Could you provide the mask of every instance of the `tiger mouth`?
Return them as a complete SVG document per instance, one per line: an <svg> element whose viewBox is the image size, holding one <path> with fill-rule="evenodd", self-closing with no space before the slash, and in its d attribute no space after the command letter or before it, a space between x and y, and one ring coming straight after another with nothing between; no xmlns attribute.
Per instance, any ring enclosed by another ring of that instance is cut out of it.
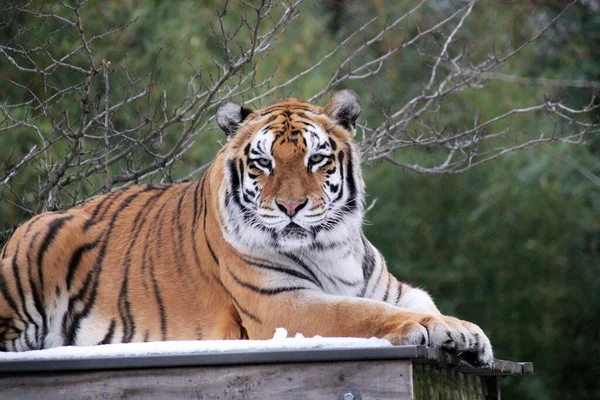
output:
<svg viewBox="0 0 600 400"><path fill-rule="evenodd" d="M279 232L279 237L285 239L303 239L308 237L312 234L310 231L304 228L293 222L290 222L284 229Z"/></svg>
<svg viewBox="0 0 600 400"><path fill-rule="evenodd" d="M305 235L309 232L308 231L297 224L293 222L291 222L282 230L281 234L291 235Z"/></svg>

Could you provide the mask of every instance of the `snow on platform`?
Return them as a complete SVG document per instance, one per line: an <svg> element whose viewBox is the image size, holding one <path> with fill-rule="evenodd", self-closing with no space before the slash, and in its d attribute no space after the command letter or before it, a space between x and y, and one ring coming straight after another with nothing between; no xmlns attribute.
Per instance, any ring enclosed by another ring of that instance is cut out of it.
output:
<svg viewBox="0 0 600 400"><path fill-rule="evenodd" d="M318 336L307 338L300 334L293 337L288 337L287 330L278 327L272 340L213 340L191 341L176 341L118 344L114 344L84 347L78 347L72 346L22 352L18 353L0 353L0 362L46 360L79 360L83 359L144 356L190 355L197 354L243 352L291 350L337 349L346 348L371 348L394 347L388 340L374 338L367 339L357 338L326 338Z"/></svg>

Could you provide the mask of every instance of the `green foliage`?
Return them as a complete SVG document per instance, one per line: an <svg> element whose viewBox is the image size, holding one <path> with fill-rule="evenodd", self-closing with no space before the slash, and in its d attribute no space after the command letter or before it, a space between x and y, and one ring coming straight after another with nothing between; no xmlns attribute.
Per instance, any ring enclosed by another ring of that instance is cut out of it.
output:
<svg viewBox="0 0 600 400"><path fill-rule="evenodd" d="M386 181L386 186L374 185L368 191L379 198L374 212L368 214L367 234L385 254L391 270L400 278L427 289L437 301L443 312L479 323L489 334L498 358L535 361L536 375L523 380L529 383L507 388L507 398L551 398L561 392L560 398L585 398L584 394L600 390L592 377L599 372L593 360L584 361L599 345L594 329L600 324L600 305L596 299L600 287L598 239L599 235L598 204L600 197L598 190L580 175L565 168L551 153L541 149L512 156L460 176L446 177L424 177L417 175L392 174L388 165L379 165L368 171L368 182ZM574 390L569 380L577 381L586 375L590 380L569 397L562 390ZM581 347L589 348L582 356Z"/></svg>

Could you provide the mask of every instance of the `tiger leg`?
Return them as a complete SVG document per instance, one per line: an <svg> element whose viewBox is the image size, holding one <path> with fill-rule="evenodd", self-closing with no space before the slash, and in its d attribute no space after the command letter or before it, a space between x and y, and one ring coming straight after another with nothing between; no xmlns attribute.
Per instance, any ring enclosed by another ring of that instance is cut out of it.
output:
<svg viewBox="0 0 600 400"><path fill-rule="evenodd" d="M285 327L290 334L301 333L306 336L384 338L396 345L424 345L451 350L456 353L470 351L472 347L480 350L473 355L473 363L488 365L494 361L487 337L479 330L472 333L456 319L443 316L434 307L429 311L415 311L376 300L327 294L314 289L305 288L300 286L283 286L275 289L262 287L260 281L243 281L230 274L232 279L227 275L221 276L239 310L250 339L266 339L271 337L276 327ZM479 347L485 339L487 345L484 349Z"/></svg>
<svg viewBox="0 0 600 400"><path fill-rule="evenodd" d="M271 337L276 327L285 327L291 335L301 333L306 336L347 337L357 337L366 338L375 337L384 338L397 345L431 345L427 326L442 322L437 315L422 313L399 308L376 300L331 295L310 290L301 290L264 296L250 296L234 290L232 294L244 299L238 303L254 305L242 311L241 315L248 332L250 339L266 339Z"/></svg>
<svg viewBox="0 0 600 400"><path fill-rule="evenodd" d="M474 364L490 364L493 360L493 353L490 341L480 327L473 323L442 314L438 309L430 295L423 290L398 281L387 269L385 261L378 251L369 242L365 240L373 254L380 255L372 258L373 264L371 277L377 277L377 279L369 279L365 288L364 297L385 302L403 309L434 316L436 317L428 320L423 324L427 329L430 345L441 348L453 354L459 355Z"/></svg>
<svg viewBox="0 0 600 400"><path fill-rule="evenodd" d="M28 350L34 348L35 334L33 327L27 323L26 318L23 314L23 310L19 304L17 283L10 267L13 262L13 257L8 257L0 261L0 351L19 351Z"/></svg>

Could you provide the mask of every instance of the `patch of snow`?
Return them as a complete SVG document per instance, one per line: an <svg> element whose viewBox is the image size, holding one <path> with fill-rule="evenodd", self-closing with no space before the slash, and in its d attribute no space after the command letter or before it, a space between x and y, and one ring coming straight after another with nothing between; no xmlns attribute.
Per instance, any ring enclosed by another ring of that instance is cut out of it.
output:
<svg viewBox="0 0 600 400"><path fill-rule="evenodd" d="M373 338L368 339L358 338L334 338L317 336L309 338L299 334L292 338L284 328L277 328L273 338L269 340L215 340L193 341L176 341L103 345L86 347L60 347L16 353L0 353L0 361L50 360L55 359L78 359L101 358L131 356L192 354L265 351L270 350L300 350L313 349L394 347L391 343L385 339Z"/></svg>

